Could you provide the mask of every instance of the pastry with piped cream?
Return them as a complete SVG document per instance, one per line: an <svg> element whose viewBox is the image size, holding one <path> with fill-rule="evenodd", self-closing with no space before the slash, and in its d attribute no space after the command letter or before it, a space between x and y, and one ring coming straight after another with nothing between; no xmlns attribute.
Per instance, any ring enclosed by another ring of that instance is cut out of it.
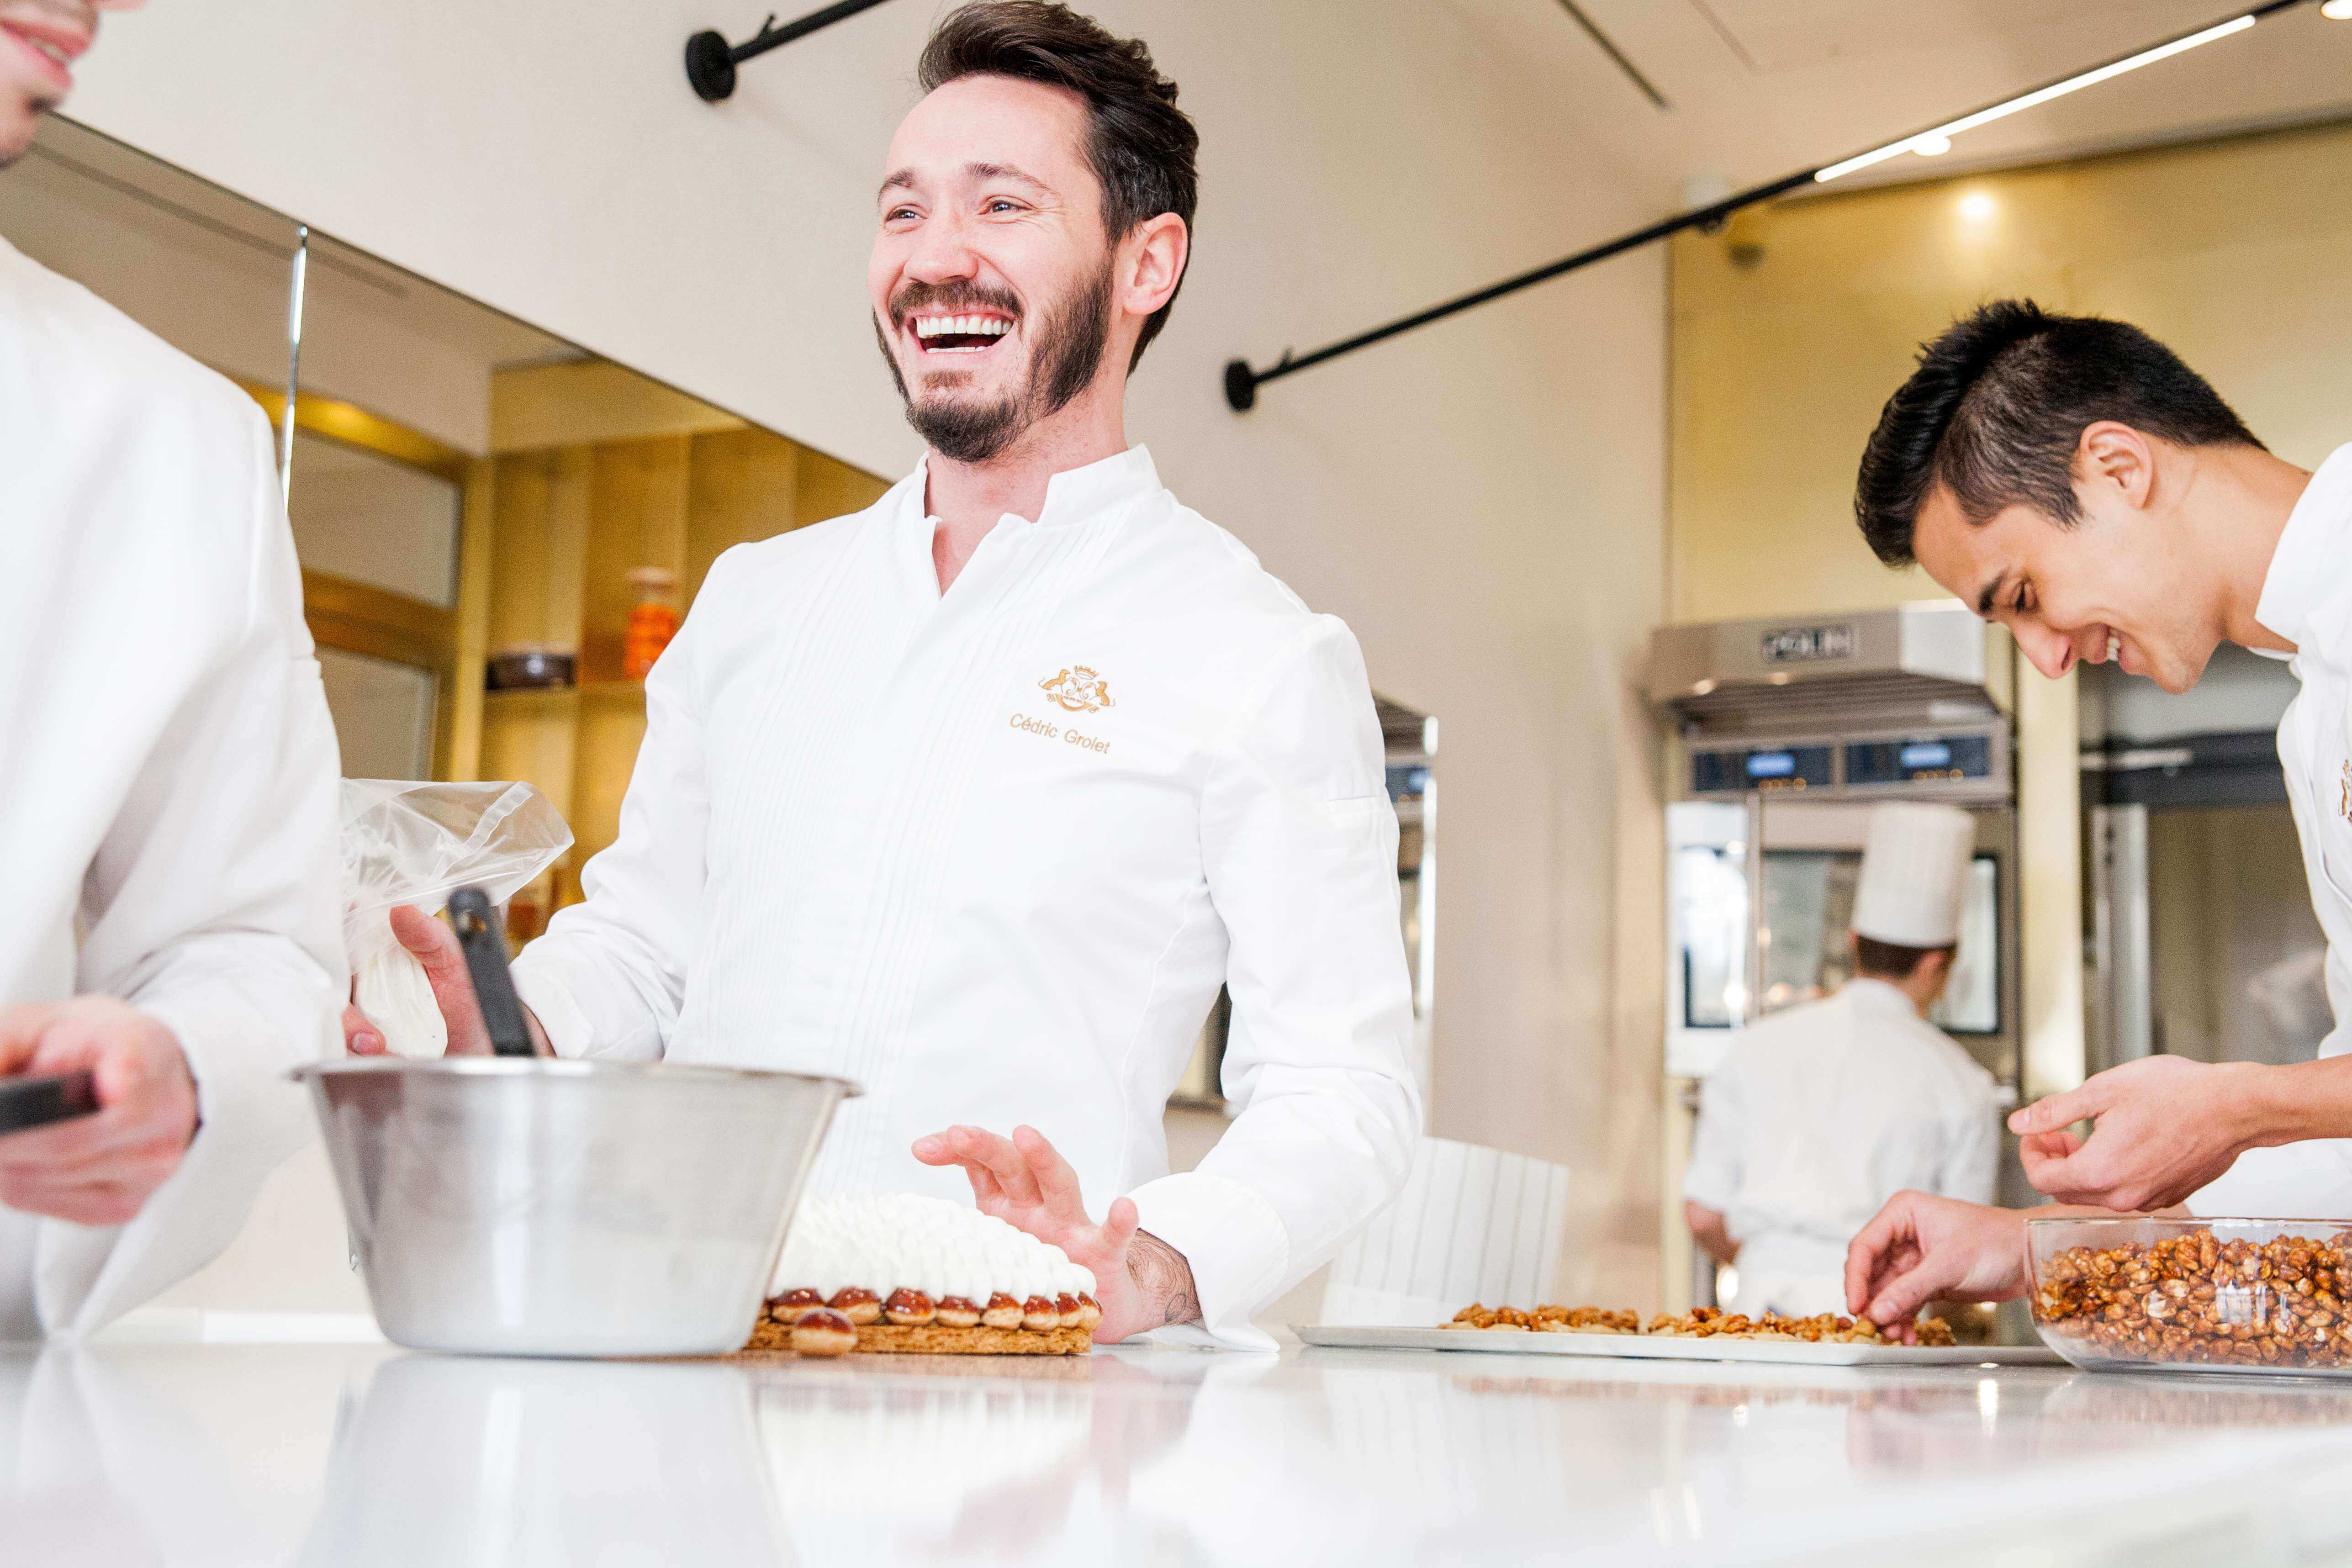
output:
<svg viewBox="0 0 2352 1568"><path fill-rule="evenodd" d="M1101 1314L1092 1274L1053 1247L993 1217L949 1200L916 1195L847 1197L811 1195L797 1212L747 1351L780 1351L814 1343L816 1336L795 1332L810 1320L824 1324L826 1351L848 1348L838 1331L845 1324L860 1353L1077 1354L1087 1351Z"/></svg>

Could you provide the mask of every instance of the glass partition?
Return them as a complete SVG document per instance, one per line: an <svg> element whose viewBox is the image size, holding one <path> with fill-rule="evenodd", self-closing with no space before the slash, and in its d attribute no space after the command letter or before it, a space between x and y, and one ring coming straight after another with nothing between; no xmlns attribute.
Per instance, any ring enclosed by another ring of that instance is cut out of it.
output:
<svg viewBox="0 0 2352 1568"><path fill-rule="evenodd" d="M0 236L37 263L82 285L167 342L242 382L281 387L287 369L289 267L297 244L297 225L279 214L53 115L23 161L0 172Z"/></svg>

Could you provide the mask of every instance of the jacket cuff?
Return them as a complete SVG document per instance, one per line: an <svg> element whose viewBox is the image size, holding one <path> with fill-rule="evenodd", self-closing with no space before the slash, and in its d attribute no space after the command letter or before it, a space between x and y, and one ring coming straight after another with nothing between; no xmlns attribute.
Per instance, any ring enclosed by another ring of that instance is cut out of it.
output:
<svg viewBox="0 0 2352 1568"><path fill-rule="evenodd" d="M1278 1295L1286 1279L1289 1255L1288 1235L1273 1206L1255 1189L1228 1178L1196 1172L1160 1177L1128 1195L1139 1210L1140 1227L1183 1255L1192 1273L1201 1312L1200 1323L1156 1331L1151 1337L1160 1343L1270 1351L1278 1348L1272 1337L1250 1323L1251 1314Z"/></svg>
<svg viewBox="0 0 2352 1568"><path fill-rule="evenodd" d="M558 1058L581 1058L588 1055L593 1034L587 1018L569 990L549 972L550 965L532 963L527 951L511 967L518 996L543 1030Z"/></svg>

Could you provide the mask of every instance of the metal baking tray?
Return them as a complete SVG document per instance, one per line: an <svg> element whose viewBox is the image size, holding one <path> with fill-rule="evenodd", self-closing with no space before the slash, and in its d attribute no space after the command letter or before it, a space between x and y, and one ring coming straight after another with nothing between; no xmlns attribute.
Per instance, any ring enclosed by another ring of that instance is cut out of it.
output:
<svg viewBox="0 0 2352 1568"><path fill-rule="evenodd" d="M1292 1325L1305 1344L1333 1348L1433 1350L1477 1353L1838 1366L2063 1365L2063 1358L2044 1344L1930 1347L1708 1337L1364 1326Z"/></svg>

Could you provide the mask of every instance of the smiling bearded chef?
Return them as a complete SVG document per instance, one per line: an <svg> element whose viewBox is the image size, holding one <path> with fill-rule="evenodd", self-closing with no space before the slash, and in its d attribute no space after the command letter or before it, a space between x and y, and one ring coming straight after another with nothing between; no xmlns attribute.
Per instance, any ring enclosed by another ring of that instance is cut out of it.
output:
<svg viewBox="0 0 2352 1568"><path fill-rule="evenodd" d="M2279 725L2278 747L2315 910L2328 943L2325 977L2337 1023L2310 1063L2207 1063L2161 1054L2113 1068L2011 1114L2025 1172L2040 1191L2097 1213L2183 1205L2195 1215L2352 1218L2352 445L2339 447L2313 473L2270 454L2203 378L2147 333L2119 321L2049 314L2024 301L1983 307L1923 350L1918 370L1888 402L1863 458L1856 507L1866 539L1890 565L1916 559L1940 584L2014 633L2021 652L2046 676L2061 678L2081 662L2113 662L2175 694L2190 689L2222 640L2291 662L2301 689ZM1900 1322L1930 1294L1991 1300L2026 1289L2025 1214L1905 1192L1855 1236L1846 1266L1849 1301L1884 1324ZM2095 1124L2087 1141L2070 1129L2086 1117Z"/></svg>
<svg viewBox="0 0 2352 1568"><path fill-rule="evenodd" d="M647 682L647 728L614 845L585 869L586 902L561 913L517 962L518 988L557 1052L803 1069L859 1081L823 1150L813 1184L827 1191L961 1190L1092 1269L1105 1313L1098 1340L1196 1320L1221 1343L1268 1344L1248 1316L1329 1256L1401 1184L1420 1116L1406 1053L1412 1019L1381 738L1357 643L1339 621L1311 613L1231 537L1180 505L1123 433L1124 382L1176 296L1188 252L1197 136L1144 49L1057 5L984 3L950 15L922 56L923 99L891 145L868 278L881 345L929 455L874 508L729 552ZM1223 1085L1240 1113L1195 1173L1168 1176L1162 1112L1221 983L1234 1000ZM436 982L455 1049L479 1048L481 1029L448 934L418 916L395 923ZM378 1048L363 1020L346 1019L356 1050ZM1118 1195L1098 1225L1081 1197Z"/></svg>
<svg viewBox="0 0 2352 1568"><path fill-rule="evenodd" d="M283 1070L331 1050L342 968L335 847L335 744L299 604L299 579L265 423L249 398L86 292L0 244L0 1073L95 1072L98 1113L0 1138L0 1340L89 1330L207 1262L236 1233L262 1178L309 1129L308 1111ZM21 155L98 26L93 0L0 0L0 164Z"/></svg>

